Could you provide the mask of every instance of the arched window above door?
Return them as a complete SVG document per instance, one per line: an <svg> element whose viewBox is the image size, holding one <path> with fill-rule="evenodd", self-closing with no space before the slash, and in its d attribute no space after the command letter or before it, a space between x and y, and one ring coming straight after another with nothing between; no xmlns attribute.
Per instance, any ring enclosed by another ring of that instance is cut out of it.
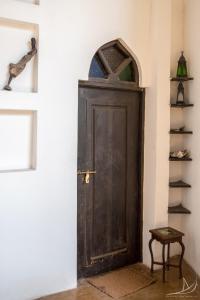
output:
<svg viewBox="0 0 200 300"><path fill-rule="evenodd" d="M121 44L119 40L115 40L104 45L96 52L92 60L89 73L89 79L107 81L118 81L132 83L138 86L139 84L139 74L137 65L135 60L127 49Z"/></svg>

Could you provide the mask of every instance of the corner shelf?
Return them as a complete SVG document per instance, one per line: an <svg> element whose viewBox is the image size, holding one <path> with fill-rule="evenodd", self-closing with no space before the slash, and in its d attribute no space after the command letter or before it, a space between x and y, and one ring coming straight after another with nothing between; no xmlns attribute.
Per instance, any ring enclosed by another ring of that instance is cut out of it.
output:
<svg viewBox="0 0 200 300"><path fill-rule="evenodd" d="M193 80L194 78L189 76L185 77L178 77L176 76L171 78L170 79L171 82L177 82L177 99L179 99L179 96L180 92L183 96L183 99L186 99L184 93L184 82L187 82ZM193 103L189 103L189 100L184 100L183 102L175 100L175 98L172 98L170 102L170 108L175 109L180 109L191 108L195 105ZM168 207L168 214L191 214L191 211L186 208L180 203L179 205L171 206ZM171 179L170 181L169 179L169 188L172 189L186 189L191 188L191 185L187 183L182 180L181 179L176 181ZM183 135L192 135L194 131L188 129L182 126L182 130L179 130L179 128L170 128L169 133L171 135L176 135L174 136ZM191 162L193 158L189 157L185 157L181 158L176 157L172 157L170 151L169 157L169 161L172 162Z"/></svg>
<svg viewBox="0 0 200 300"><path fill-rule="evenodd" d="M192 161L192 158L181 158L169 157L169 161L179 161L177 162L182 161L180 162L185 161Z"/></svg>
<svg viewBox="0 0 200 300"><path fill-rule="evenodd" d="M191 134L189 135L193 134L193 131L185 130L179 130L171 129L169 132L169 134L174 135L172 134L177 135L184 135Z"/></svg>
<svg viewBox="0 0 200 300"><path fill-rule="evenodd" d="M191 188L191 185L187 183L183 182L185 181L179 180L178 181L170 182L169 183L169 187L172 188Z"/></svg>
<svg viewBox="0 0 200 300"><path fill-rule="evenodd" d="M174 103L170 103L171 108L185 108L192 107L195 105L190 103L178 104Z"/></svg>
<svg viewBox="0 0 200 300"><path fill-rule="evenodd" d="M191 211L186 208L181 205L183 204L178 204L180 205L168 207L168 214L191 214Z"/></svg>
<svg viewBox="0 0 200 300"><path fill-rule="evenodd" d="M178 82L183 81L190 81L195 79L192 77L173 77L169 80Z"/></svg>

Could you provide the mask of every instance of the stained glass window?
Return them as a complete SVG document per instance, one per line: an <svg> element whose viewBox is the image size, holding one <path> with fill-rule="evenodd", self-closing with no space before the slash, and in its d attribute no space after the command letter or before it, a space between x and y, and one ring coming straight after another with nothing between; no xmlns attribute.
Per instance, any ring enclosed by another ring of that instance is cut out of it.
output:
<svg viewBox="0 0 200 300"><path fill-rule="evenodd" d="M103 53L105 57L113 72L116 71L117 67L123 62L126 57L118 48L117 46L111 46L113 47L109 47L104 50L103 49Z"/></svg>
<svg viewBox="0 0 200 300"><path fill-rule="evenodd" d="M104 80L116 82L119 80L122 81L136 84L137 86L139 83L139 75L137 66L136 62L133 58L129 52L122 44L119 40L115 40L102 46L96 53L93 58L91 63L89 75L90 79L94 78L98 78Z"/></svg>
<svg viewBox="0 0 200 300"><path fill-rule="evenodd" d="M96 54L93 59L91 64L90 69L89 77L92 78L106 78L107 76L107 74L104 67L103 66L103 65L97 54Z"/></svg>
<svg viewBox="0 0 200 300"><path fill-rule="evenodd" d="M134 71L132 65L133 64L129 64L129 65L125 67L125 68L121 73L119 76L119 79L122 81L134 81Z"/></svg>

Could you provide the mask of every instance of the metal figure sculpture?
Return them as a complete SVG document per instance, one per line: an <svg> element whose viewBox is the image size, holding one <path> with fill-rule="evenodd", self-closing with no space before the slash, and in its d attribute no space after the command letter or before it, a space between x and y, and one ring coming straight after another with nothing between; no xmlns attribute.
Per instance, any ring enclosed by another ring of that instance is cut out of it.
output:
<svg viewBox="0 0 200 300"><path fill-rule="evenodd" d="M183 82L182 83L181 79L178 85L177 92L177 97L176 104L184 104L185 102L185 94Z"/></svg>
<svg viewBox="0 0 200 300"><path fill-rule="evenodd" d="M11 63L9 66L9 72L10 76L7 84L4 88L4 90L11 91L12 89L10 86L12 80L18 76L25 68L27 63L35 56L37 52L36 45L36 39L34 38L32 38L31 41L32 50L26 54L26 55L22 57L20 61L16 64Z"/></svg>

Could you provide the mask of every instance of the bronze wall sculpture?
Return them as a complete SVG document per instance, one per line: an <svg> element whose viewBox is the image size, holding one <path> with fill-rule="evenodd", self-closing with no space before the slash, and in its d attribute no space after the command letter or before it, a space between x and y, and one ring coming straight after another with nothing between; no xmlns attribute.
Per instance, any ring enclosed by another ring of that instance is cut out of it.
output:
<svg viewBox="0 0 200 300"><path fill-rule="evenodd" d="M25 68L27 63L35 56L37 52L36 43L36 39L34 38L32 38L31 41L32 50L26 54L26 55L22 57L20 61L16 64L11 63L9 66L9 79L7 84L4 88L4 90L11 91L12 89L10 86L11 81L19 75Z"/></svg>

